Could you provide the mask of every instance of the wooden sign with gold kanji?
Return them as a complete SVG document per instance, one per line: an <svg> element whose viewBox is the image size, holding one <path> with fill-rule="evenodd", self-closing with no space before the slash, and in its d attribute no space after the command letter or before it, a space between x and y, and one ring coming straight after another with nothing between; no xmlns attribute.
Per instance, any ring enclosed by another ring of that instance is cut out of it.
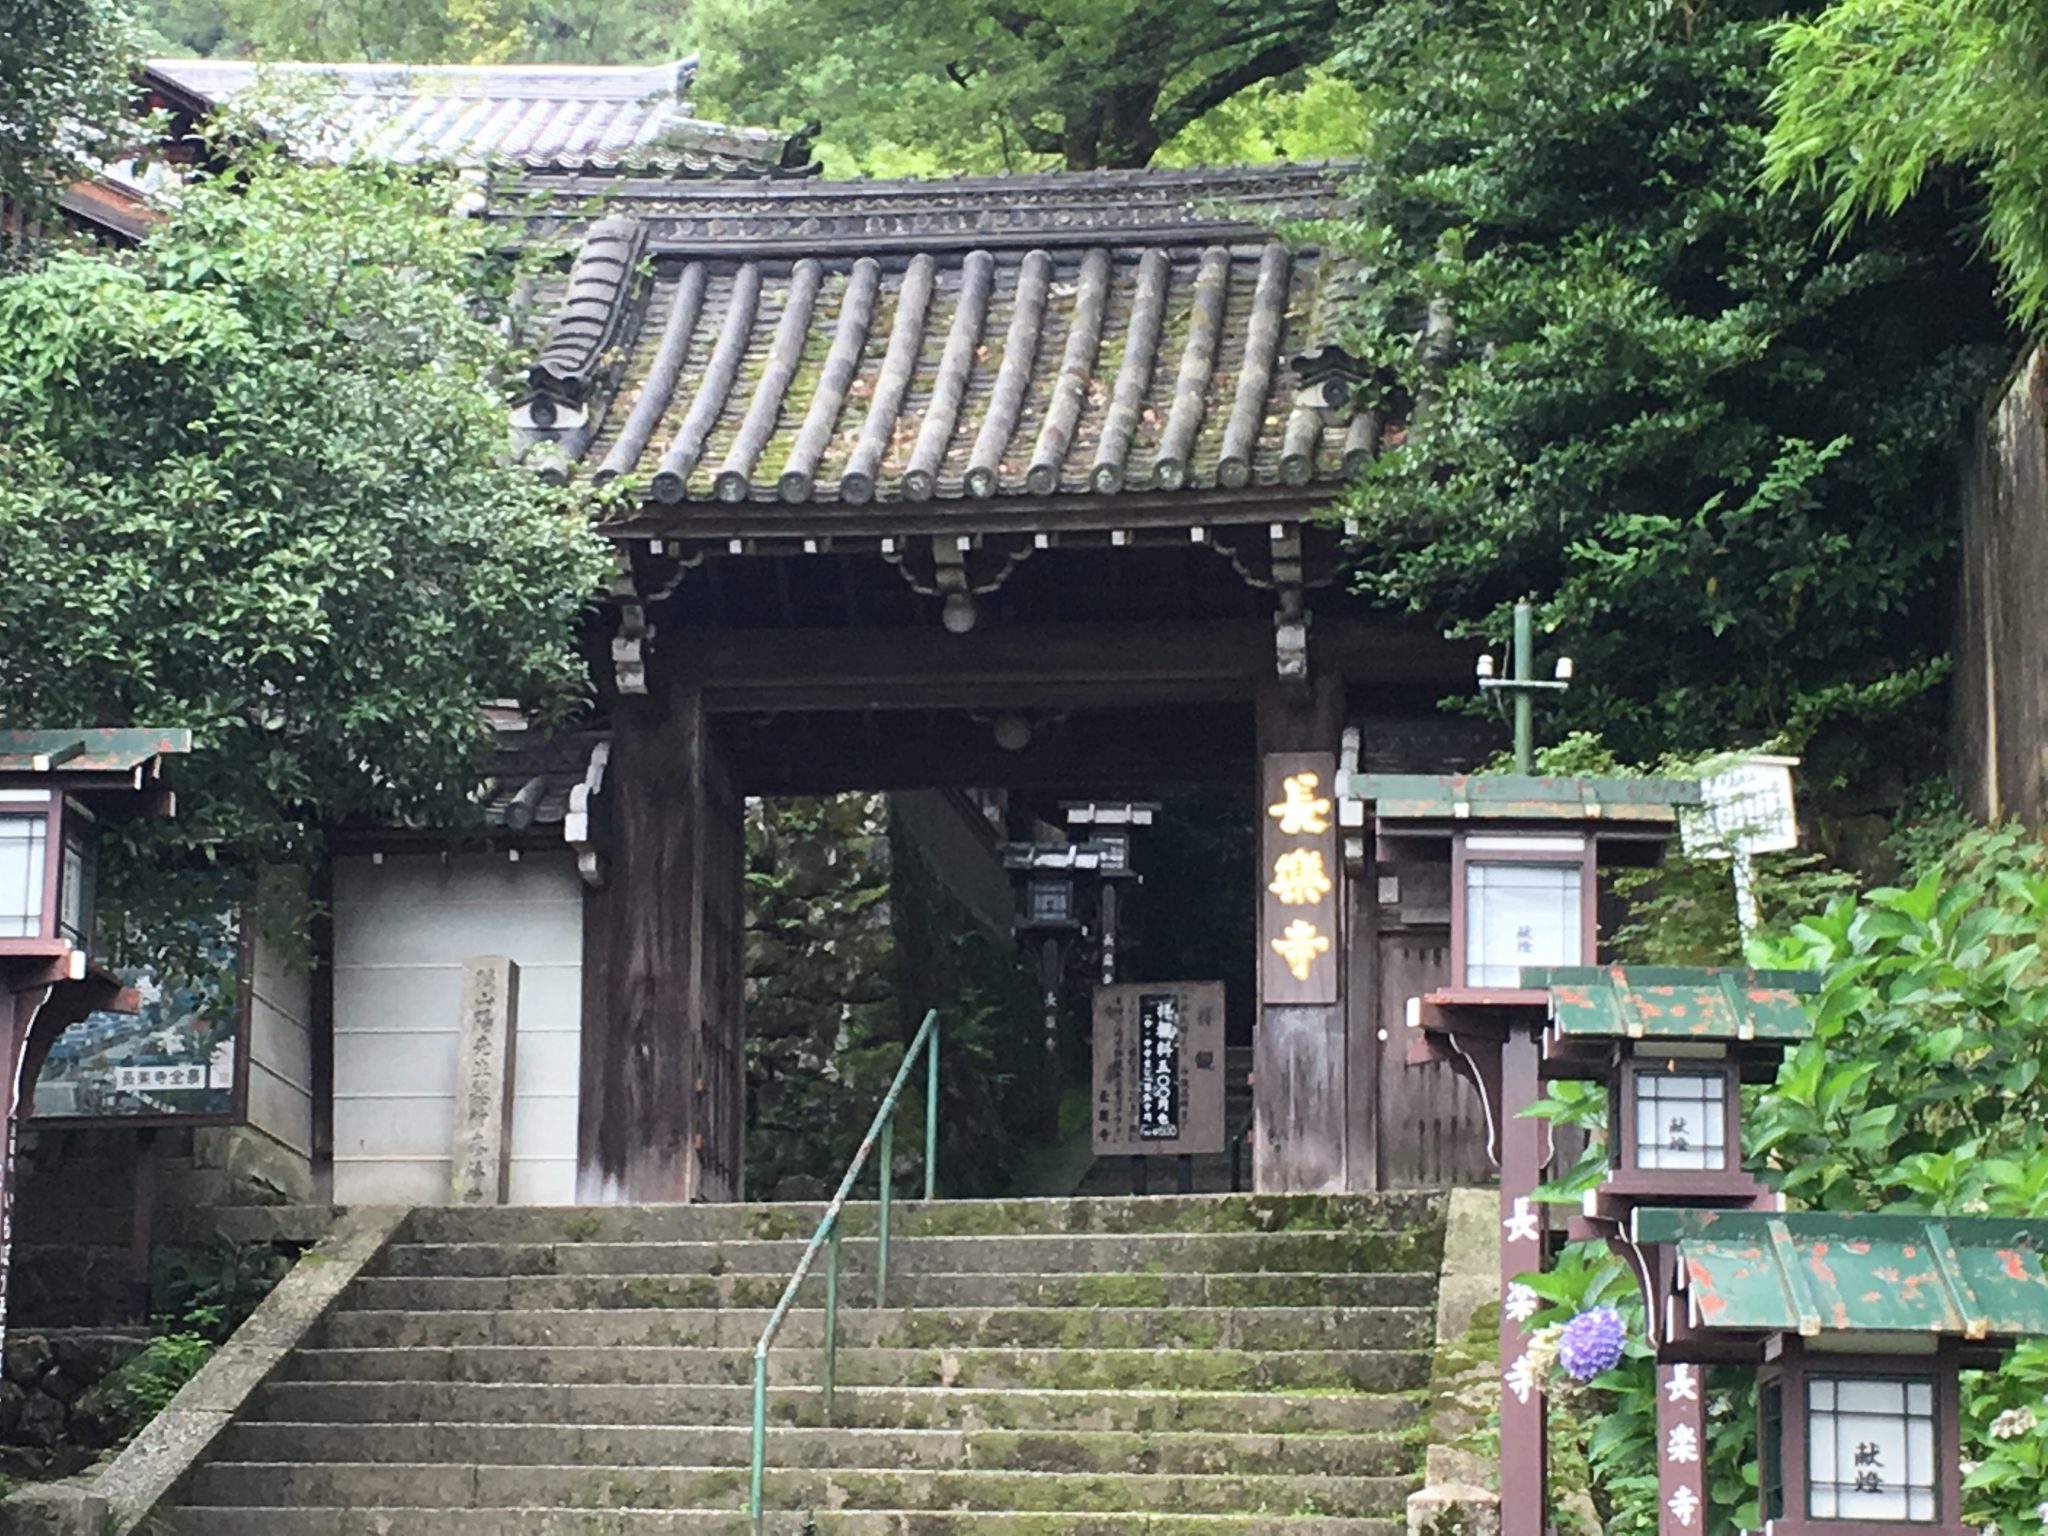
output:
<svg viewBox="0 0 2048 1536"><path fill-rule="evenodd" d="M1262 1001L1269 1005L1336 1003L1341 960L1338 843L1334 756L1330 753L1268 753L1262 771L1261 879L1263 887L1261 931Z"/></svg>

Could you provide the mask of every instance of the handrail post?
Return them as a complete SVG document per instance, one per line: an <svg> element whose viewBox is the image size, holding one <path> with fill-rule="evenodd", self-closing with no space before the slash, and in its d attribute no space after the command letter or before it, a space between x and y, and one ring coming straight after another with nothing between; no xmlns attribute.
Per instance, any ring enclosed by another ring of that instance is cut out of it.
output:
<svg viewBox="0 0 2048 1536"><path fill-rule="evenodd" d="M763 1489L764 1479L768 1365L765 1348L757 1347L754 1360L753 1397L753 1418L751 1439L750 1492L749 1500L754 1536L761 1536L764 1526Z"/></svg>
<svg viewBox="0 0 2048 1536"><path fill-rule="evenodd" d="M925 1198L935 1194L938 1075L938 1011L932 1008L921 1023L862 1142L763 1329L755 1347L748 1505L753 1536L761 1536L765 1520L764 1494L769 1355L778 1334L796 1302L821 1247L827 1251L822 1413L825 1424L833 1420L836 1374L838 1284L843 1211L878 1141L881 1160L879 1229L876 1268L876 1307L885 1308L893 1178L893 1127L903 1094L914 1074L921 1045L928 1044L925 1173Z"/></svg>
<svg viewBox="0 0 2048 1536"><path fill-rule="evenodd" d="M886 1289L890 1234L891 1194L893 1151L893 1116L884 1122L880 1138L879 1195L879 1231L875 1306L879 1309L886 1306Z"/></svg>
<svg viewBox="0 0 2048 1536"><path fill-rule="evenodd" d="M931 1202L935 1197L939 1080L939 1048L940 1026L935 1013L932 1017L928 1046L924 1175L924 1201Z"/></svg>
<svg viewBox="0 0 2048 1536"><path fill-rule="evenodd" d="M823 1377L823 1423L829 1427L833 1422L836 1370L837 1319L840 1248L840 1227L836 1219L832 1224L828 1246L825 1297Z"/></svg>

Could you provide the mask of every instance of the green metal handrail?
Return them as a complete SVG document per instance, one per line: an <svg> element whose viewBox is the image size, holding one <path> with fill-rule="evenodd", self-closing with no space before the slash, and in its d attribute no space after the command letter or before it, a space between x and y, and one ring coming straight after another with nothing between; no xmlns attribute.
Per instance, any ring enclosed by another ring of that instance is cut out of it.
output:
<svg viewBox="0 0 2048 1536"><path fill-rule="evenodd" d="M754 1348L749 1510L756 1536L763 1530L769 1352L822 1246L827 1252L822 1398L824 1423L831 1423L835 1383L840 1227L843 1209L870 1154L880 1141L879 1204L875 1307L885 1307L889 1242L894 1114L921 1050L926 1053L927 1074L924 1176L924 1199L933 1200L935 1188L940 1029L937 1009L927 1012L869 1128Z"/></svg>

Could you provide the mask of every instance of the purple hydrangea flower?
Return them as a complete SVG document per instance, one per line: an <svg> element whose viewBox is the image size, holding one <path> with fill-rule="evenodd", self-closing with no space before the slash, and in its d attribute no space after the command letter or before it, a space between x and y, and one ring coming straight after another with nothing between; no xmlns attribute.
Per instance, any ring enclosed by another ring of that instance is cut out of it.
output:
<svg viewBox="0 0 2048 1536"><path fill-rule="evenodd" d="M1622 1359L1626 1336L1625 1326L1619 1313L1611 1307L1599 1307L1577 1314L1563 1328L1558 1347L1558 1360L1566 1372L1577 1381L1586 1382L1615 1367Z"/></svg>

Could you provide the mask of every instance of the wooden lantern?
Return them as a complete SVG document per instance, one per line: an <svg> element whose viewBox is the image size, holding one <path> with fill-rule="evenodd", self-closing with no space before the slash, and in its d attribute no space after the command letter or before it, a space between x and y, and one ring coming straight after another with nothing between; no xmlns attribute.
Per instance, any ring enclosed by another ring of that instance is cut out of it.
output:
<svg viewBox="0 0 2048 1536"><path fill-rule="evenodd" d="M73 980L82 976L94 920L97 878L97 828L92 814L79 801L56 790L0 788L0 955L41 956L65 951L75 956Z"/></svg>
<svg viewBox="0 0 2048 1536"><path fill-rule="evenodd" d="M1597 880L1594 839L1584 833L1461 831L1452 840L1451 987L1470 991L1518 989L1523 967L1593 964L1597 957Z"/></svg>
<svg viewBox="0 0 2048 1536"><path fill-rule="evenodd" d="M1766 1340L1766 1361L1759 1373L1759 1491L1761 1515L1771 1536L1900 1536L1906 1532L1931 1532L1941 1536L1970 1536L1960 1517L1960 1392L1956 1351L1948 1341L1920 1353L1835 1353L1809 1347L1799 1338Z"/></svg>
<svg viewBox="0 0 2048 1536"><path fill-rule="evenodd" d="M1759 1507L1766 1536L1974 1536L1961 1517L1960 1370L1995 1367L2017 1339L2048 1333L2048 1283L2032 1223L1991 1218L1662 1208L1635 1211L1625 1240L1649 1283L1651 1339L1661 1367L1690 1382L1698 1362L1750 1363L1759 1371ZM1693 1390L1682 1425L1660 1405L1660 1431L1672 1434L1659 1460L1662 1487L1696 1486L1704 1425ZM1690 1517L1659 1524L1666 1536L1701 1529Z"/></svg>

